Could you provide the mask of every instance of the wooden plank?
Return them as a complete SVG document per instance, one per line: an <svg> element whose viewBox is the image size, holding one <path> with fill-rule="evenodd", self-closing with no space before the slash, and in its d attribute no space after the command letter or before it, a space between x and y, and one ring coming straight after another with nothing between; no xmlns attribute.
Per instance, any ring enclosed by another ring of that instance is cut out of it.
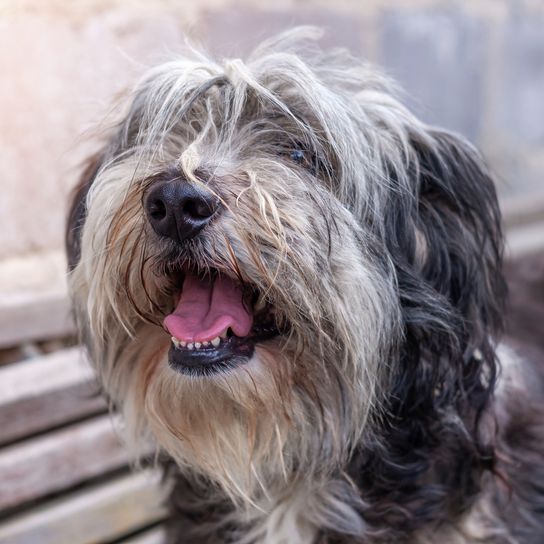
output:
<svg viewBox="0 0 544 544"><path fill-rule="evenodd" d="M121 467L127 464L127 454L114 431L112 420L108 415L100 417L33 439L0 450L0 510L23 504L25 502L69 487L91 478Z"/></svg>
<svg viewBox="0 0 544 544"><path fill-rule="evenodd" d="M106 403L97 393L98 389L94 381L92 370L85 361L82 351L78 348L71 348L48 355L0 367L0 445L43 430L78 419L84 416L100 413L106 410Z"/></svg>
<svg viewBox="0 0 544 544"><path fill-rule="evenodd" d="M516 197L502 198L500 203L504 224L507 229L514 226L523 225L544 220L544 193L540 192Z"/></svg>
<svg viewBox="0 0 544 544"><path fill-rule="evenodd" d="M544 221L532 223L526 225L522 225L511 228L506 231L506 257L511 260L537 253L544 250Z"/></svg>
<svg viewBox="0 0 544 544"><path fill-rule="evenodd" d="M159 487L159 474L153 471L145 471L118 478L108 483L76 492L0 524L0 544L88 544L110 540L157 522L165 517L165 510L163 506L163 492Z"/></svg>
<svg viewBox="0 0 544 544"><path fill-rule="evenodd" d="M155 527L135 536L130 537L122 540L121 542L124 544L164 544L166 541L166 535L165 530L161 527Z"/></svg>
<svg viewBox="0 0 544 544"><path fill-rule="evenodd" d="M53 290L40 293L15 293L7 300L3 300L0 305L0 348L13 346L28 341L67 336L75 333L75 329L70 312L70 308L66 292Z"/></svg>
<svg viewBox="0 0 544 544"><path fill-rule="evenodd" d="M63 252L59 250L10 259L0 262L0 348L9 347L29 341L72 335L75 330L68 303L66 280L66 264Z"/></svg>

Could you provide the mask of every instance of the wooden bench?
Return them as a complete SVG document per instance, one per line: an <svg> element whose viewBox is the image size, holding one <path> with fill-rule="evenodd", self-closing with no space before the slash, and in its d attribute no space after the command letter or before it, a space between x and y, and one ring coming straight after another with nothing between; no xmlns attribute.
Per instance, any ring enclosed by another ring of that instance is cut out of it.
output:
<svg viewBox="0 0 544 544"><path fill-rule="evenodd" d="M115 430L115 423L98 391L91 368L78 347L63 348L46 355L44 345L53 338L59 347L74 333L64 281L64 260L60 251L0 264L0 348L11 356L0 361L0 544L79 544L99 542L118 542L154 544L162 541L161 521L165 515L158 474L150 469L139 472L131 472L127 454Z"/></svg>
<svg viewBox="0 0 544 544"><path fill-rule="evenodd" d="M115 431L115 421L107 412L106 404L99 395L90 370L78 348L70 348L55 353L0 367L0 513L0 543L80 544L94 542L160 542L161 531L155 527L164 516L162 496L158 484L159 475L152 470L131 473L126 452Z"/></svg>

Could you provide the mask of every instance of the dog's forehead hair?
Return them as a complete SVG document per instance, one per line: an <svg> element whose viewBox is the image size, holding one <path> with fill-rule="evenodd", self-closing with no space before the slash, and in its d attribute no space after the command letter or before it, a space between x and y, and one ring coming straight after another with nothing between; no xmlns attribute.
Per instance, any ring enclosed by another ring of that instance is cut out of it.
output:
<svg viewBox="0 0 544 544"><path fill-rule="evenodd" d="M202 142L228 142L232 150L257 144L253 134L258 133L261 148L279 139L294 140L312 148L323 146L339 155L343 150L347 156L356 147L363 132L361 124L373 122L365 111L365 94L387 90L387 81L379 78L362 63L350 60L349 68L337 59L305 58L292 52L269 51L243 62L239 60L227 60L220 64L204 59L175 60L151 70L135 88L133 101L124 123L124 131L133 146L144 147L154 146L172 137L186 142L198 139Z"/></svg>
<svg viewBox="0 0 544 544"><path fill-rule="evenodd" d="M155 84L160 84L160 80L137 92L131 112L125 121L127 125L136 123L138 130L129 129L135 136L135 143L147 147L172 141L188 144L198 141L199 147L218 148L220 153L225 154L227 146L231 153L242 153L248 150L255 152L271 151L278 146L300 146L313 149L323 148L328 142L323 116L313 110L317 97L313 102L300 95L291 104L287 101L294 98L294 91L283 97L278 89L273 93L263 84L255 85L247 84L235 85L224 76L214 76L187 90L179 89L177 93L175 82L163 83L171 89L151 90ZM157 110L155 92L165 93L168 97Z"/></svg>
<svg viewBox="0 0 544 544"><path fill-rule="evenodd" d="M134 176L140 179L155 171L158 163L180 161L188 167L188 175L196 167L225 167L235 176L240 165L263 170L266 162L268 169L295 168L289 154L298 148L307 151L312 164L321 164L319 179L358 217L376 197L371 194L389 181L384 178L384 161L398 165L398 186L407 186L408 180L403 179L408 146L406 126L418 131L418 122L391 94L390 83L362 62L342 55L306 54L292 51L262 50L244 62L237 60L218 63L202 57L179 59L152 69L135 87L132 104L122 123L118 143L122 153L142 156L136 161L141 171Z"/></svg>

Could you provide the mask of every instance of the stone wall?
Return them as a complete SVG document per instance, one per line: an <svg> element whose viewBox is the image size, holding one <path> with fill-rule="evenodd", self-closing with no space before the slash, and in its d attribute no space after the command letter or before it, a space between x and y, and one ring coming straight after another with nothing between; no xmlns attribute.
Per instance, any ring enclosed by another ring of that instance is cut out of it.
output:
<svg viewBox="0 0 544 544"><path fill-rule="evenodd" d="M203 43L218 56L241 55L260 39L297 24L315 24L326 28L325 45L342 45L382 66L385 71L397 79L406 90L406 100L423 119L463 133L481 147L497 173L503 199L544 193L544 5L541 0L339 0L334 2L315 0L240 1L220 0L105 1L99 0L0 0L0 258L60 247L67 196L77 177L78 166L93 146L92 135L97 122L106 118L113 97L140 75L146 66L175 53L186 38Z"/></svg>

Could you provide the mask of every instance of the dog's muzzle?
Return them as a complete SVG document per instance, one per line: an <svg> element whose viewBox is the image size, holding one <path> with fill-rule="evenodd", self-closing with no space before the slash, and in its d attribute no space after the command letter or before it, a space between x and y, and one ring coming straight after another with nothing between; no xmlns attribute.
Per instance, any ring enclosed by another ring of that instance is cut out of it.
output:
<svg viewBox="0 0 544 544"><path fill-rule="evenodd" d="M191 269L181 266L173 271L173 284L177 287L172 312L164 318L163 326L171 337L172 343L169 353L169 365L179 373L203 376L230 369L248 360L253 354L256 344L272 338L278 334L271 306L265 303L258 291L221 271L211 269L207 266L198 267L198 259L192 256L197 265ZM220 213L221 205L218 199L204 187L196 186L183 179L159 180L150 187L144 196L143 205L150 225L159 236L176 242L181 248L189 240L202 233L205 226Z"/></svg>

